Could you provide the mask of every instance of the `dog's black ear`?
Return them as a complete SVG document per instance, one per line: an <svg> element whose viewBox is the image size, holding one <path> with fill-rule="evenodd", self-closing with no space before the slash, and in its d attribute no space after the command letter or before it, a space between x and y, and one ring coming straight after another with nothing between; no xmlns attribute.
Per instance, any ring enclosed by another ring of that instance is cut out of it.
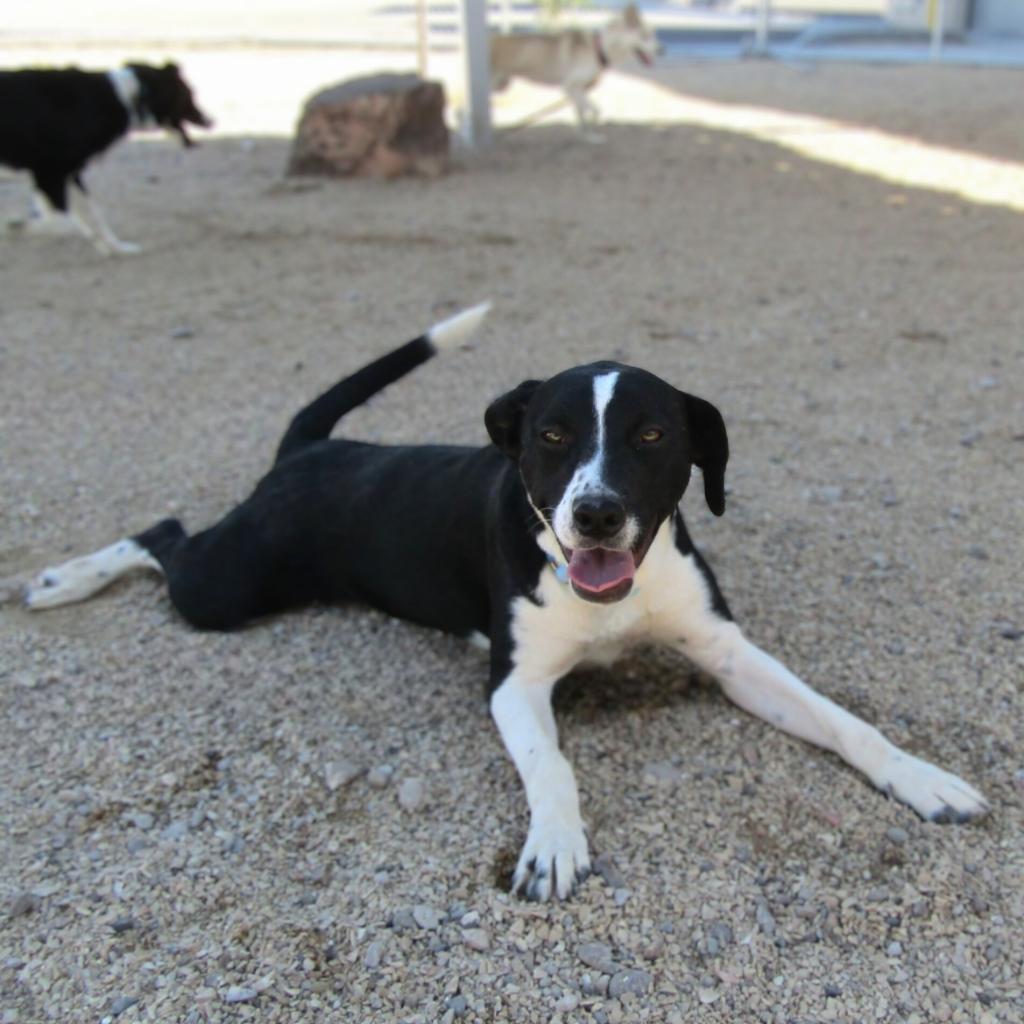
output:
<svg viewBox="0 0 1024 1024"><path fill-rule="evenodd" d="M511 391L495 400L487 409L485 415L485 425L489 435L496 446L511 459L518 459L521 449L521 430L523 415L527 405L542 381L534 380L526 380Z"/></svg>
<svg viewBox="0 0 1024 1024"><path fill-rule="evenodd" d="M680 392L688 425L693 461L701 470L703 476L706 502L714 515L721 516L725 509L725 496L724 477L729 454L727 434L723 418L715 406L703 399Z"/></svg>

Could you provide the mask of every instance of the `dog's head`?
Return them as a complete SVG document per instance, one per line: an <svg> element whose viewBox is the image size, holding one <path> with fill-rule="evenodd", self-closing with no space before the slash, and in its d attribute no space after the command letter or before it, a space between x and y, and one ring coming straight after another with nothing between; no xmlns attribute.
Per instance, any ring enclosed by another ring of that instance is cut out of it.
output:
<svg viewBox="0 0 1024 1024"><path fill-rule="evenodd" d="M193 146L192 142L185 129L185 123L207 128L213 127L213 123L195 104L191 89L182 77L178 66L173 63L168 63L161 68L143 64L127 64L128 68L135 76L139 84L139 92L136 104L143 123L149 121L178 133L185 146Z"/></svg>
<svg viewBox="0 0 1024 1024"><path fill-rule="evenodd" d="M714 514L721 515L725 507L724 476L729 450L724 422L718 410L707 401L680 391L648 372L609 361L567 370L546 381L527 381L494 402L486 411L485 422L493 442L517 464L530 501L543 523L552 530L568 563L569 578L576 593L586 600L608 603L625 597L658 529L675 510L687 486L693 464L702 470L706 501Z"/></svg>
<svg viewBox="0 0 1024 1024"><path fill-rule="evenodd" d="M631 2L604 30L604 46L614 64L631 55L645 65L652 65L656 57L662 52L654 31L650 29L644 21L638 8Z"/></svg>

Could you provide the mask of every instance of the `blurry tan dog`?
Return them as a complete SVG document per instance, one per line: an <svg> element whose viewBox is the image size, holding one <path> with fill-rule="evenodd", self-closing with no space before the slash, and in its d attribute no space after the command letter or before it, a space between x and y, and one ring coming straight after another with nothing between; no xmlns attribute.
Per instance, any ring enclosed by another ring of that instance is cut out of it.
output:
<svg viewBox="0 0 1024 1024"><path fill-rule="evenodd" d="M507 86L511 78L519 76L544 85L561 87L575 108L580 128L586 138L596 142L602 138L592 130L599 118L599 110L586 94L597 82L605 68L634 58L649 66L660 51L654 32L647 27L635 5L630 4L606 26L591 32L578 29L567 29L556 32L511 33L492 36L490 45L491 89L498 92Z"/></svg>

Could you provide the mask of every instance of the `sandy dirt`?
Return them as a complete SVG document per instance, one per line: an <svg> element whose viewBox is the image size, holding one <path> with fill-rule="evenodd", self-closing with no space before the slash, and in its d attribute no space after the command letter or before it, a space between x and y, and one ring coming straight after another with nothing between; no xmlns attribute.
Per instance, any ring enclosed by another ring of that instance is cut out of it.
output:
<svg viewBox="0 0 1024 1024"><path fill-rule="evenodd" d="M368 68L346 56L201 52L181 59L222 131L191 153L162 140L127 142L88 176L116 231L146 248L138 257L103 261L80 239L0 239L0 575L15 578L176 514L199 528L243 498L264 468L292 411L338 377L455 309L491 297L495 310L471 352L433 362L346 421L347 434L380 441L482 441L485 403L519 381L607 355L642 365L720 406L730 430L729 510L717 521L690 495L686 515L747 633L824 693L877 724L896 742L968 778L992 800L992 815L971 827L932 826L875 792L840 761L745 716L674 656L643 649L615 669L574 676L559 701L559 723L602 870L567 905L528 906L505 892L527 821L519 783L486 712L483 653L360 608L305 610L229 635L194 633L177 619L157 578L135 577L83 605L32 615L11 599L0 610L0 821L0 1021L300 1021L1012 1022L1024 1018L1024 728L1021 723L1024 406L1023 220L1011 187L1024 188L1019 73L837 67L801 74L769 63L660 69L652 84L612 75L596 97L614 117L602 146L586 144L562 121L504 135L484 154L458 154L450 176L435 182L284 181L288 130L309 88ZM894 161L884 178L690 118L696 100L807 115L886 133ZM968 152L976 175L1011 182L994 200L899 184L899 140ZM0 176L0 220L24 211L26 182ZM522 92L499 112L504 124L525 115L533 96ZM409 779L423 782L423 801L397 799Z"/></svg>

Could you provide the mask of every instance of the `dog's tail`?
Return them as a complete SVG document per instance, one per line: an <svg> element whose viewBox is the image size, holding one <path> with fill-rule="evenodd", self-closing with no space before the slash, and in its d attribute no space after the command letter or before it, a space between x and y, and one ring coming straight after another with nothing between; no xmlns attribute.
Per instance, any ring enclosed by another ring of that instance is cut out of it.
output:
<svg viewBox="0 0 1024 1024"><path fill-rule="evenodd" d="M309 444L326 439L342 417L438 353L458 347L478 328L490 309L490 302L484 302L436 324L423 334L374 361L332 387L294 417L279 446L275 461L279 461Z"/></svg>

